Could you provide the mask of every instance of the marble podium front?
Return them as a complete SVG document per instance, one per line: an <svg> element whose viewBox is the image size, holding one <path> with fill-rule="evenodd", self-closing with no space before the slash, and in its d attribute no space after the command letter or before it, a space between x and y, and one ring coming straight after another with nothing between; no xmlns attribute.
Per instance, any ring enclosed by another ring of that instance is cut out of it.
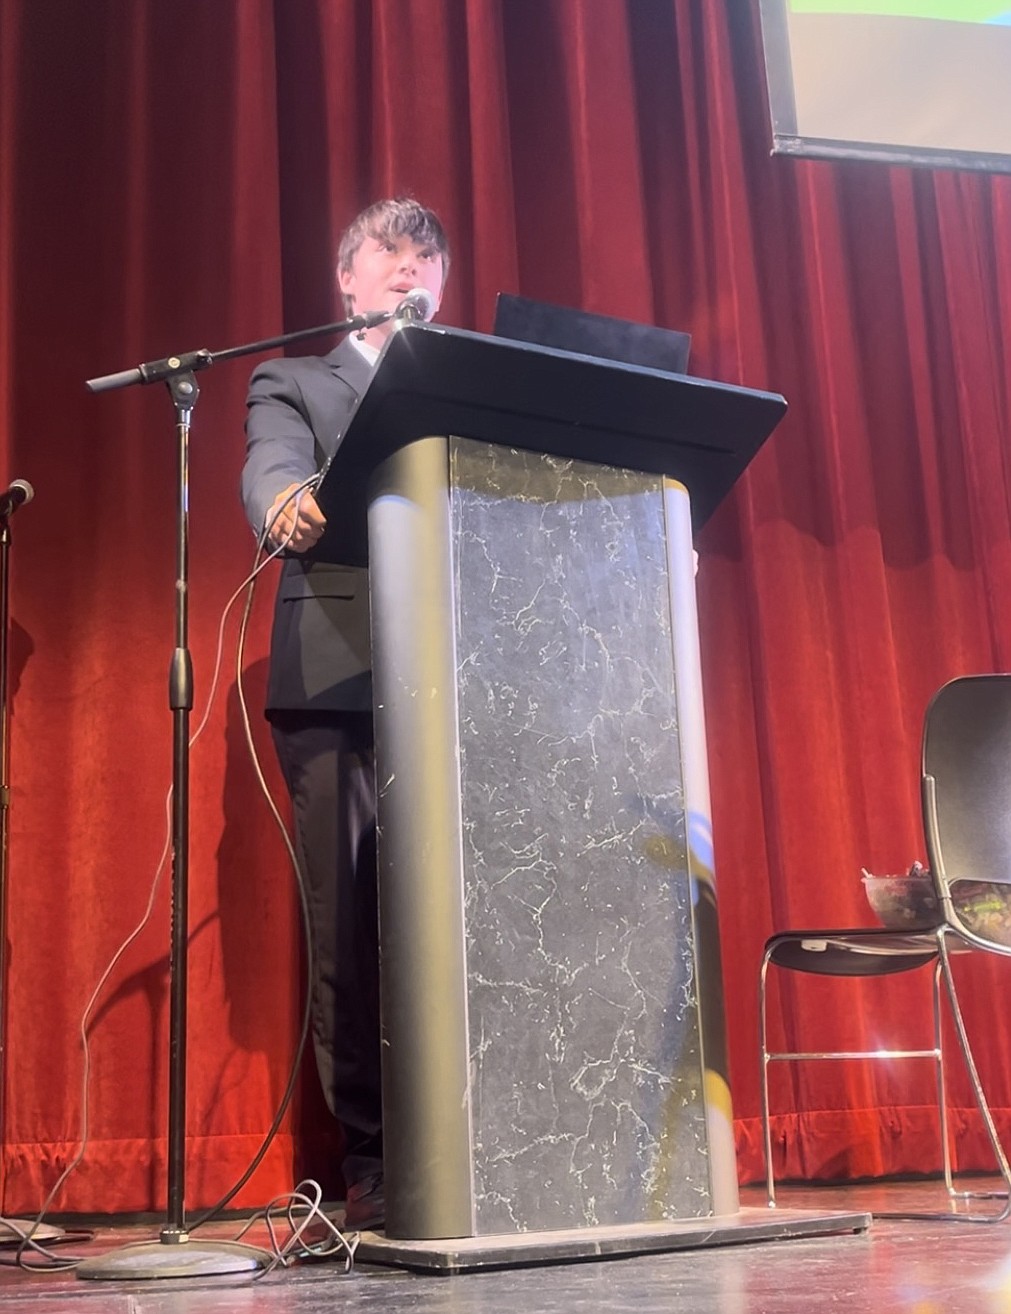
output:
<svg viewBox="0 0 1011 1314"><path fill-rule="evenodd" d="M701 712L695 669L697 650L687 494L658 476L453 438L427 438L400 450L378 470L369 512L378 765L388 1236L406 1238L474 1237L700 1218L735 1210L723 1043Z"/></svg>

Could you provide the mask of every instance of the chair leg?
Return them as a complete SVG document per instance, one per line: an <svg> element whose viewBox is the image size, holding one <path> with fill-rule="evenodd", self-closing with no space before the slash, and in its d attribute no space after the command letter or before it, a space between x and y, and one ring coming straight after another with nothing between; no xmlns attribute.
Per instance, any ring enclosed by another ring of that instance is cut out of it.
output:
<svg viewBox="0 0 1011 1314"><path fill-rule="evenodd" d="M1011 1167L1000 1143L971 1052L956 992L943 928L938 928L938 959L932 974L932 996L934 1020L934 1050L906 1054L899 1057L934 1057L938 1101L944 1182L950 1200L1001 1199L1005 1203L999 1212L989 1214L875 1211L875 1217L905 1220L951 1222L999 1222L1011 1217ZM944 1062L941 1005L941 980L952 1012L960 1049L1005 1187L1004 1192L963 1192L955 1189ZM770 1208L776 1207L768 1076L770 1057L768 1046L767 983L770 955L768 951L763 957L759 982L759 1016L761 1121L765 1169L767 1203ZM796 1059L875 1057L871 1055L797 1053Z"/></svg>
<svg viewBox="0 0 1011 1314"><path fill-rule="evenodd" d="M932 978L933 994L935 1048L937 1056L936 1074L944 1182L949 1199L961 1200L1001 1198L1005 1193L990 1191L968 1191L956 1189L953 1179L954 1169L951 1151L951 1135L949 1126L944 1065L942 1020L941 1013L941 983L943 971L939 955Z"/></svg>
<svg viewBox="0 0 1011 1314"><path fill-rule="evenodd" d="M959 1004L946 943L946 927L938 927L937 938L939 950L939 962L962 1056L972 1085L977 1107L982 1117L989 1141L1005 1185L1005 1191L998 1196L1004 1200L1003 1208L996 1214L958 1215L962 1221L981 1222L1001 1222L1011 1216L1011 1168L1002 1146L981 1084Z"/></svg>
<svg viewBox="0 0 1011 1314"><path fill-rule="evenodd" d="M943 1173L946 1189L950 1198L958 1195L953 1184L953 1175L943 1054L943 1035L941 1011L941 995L940 991L942 970L940 958L938 958L932 977L932 993L935 1052L937 1056L935 1071L939 1116Z"/></svg>
<svg viewBox="0 0 1011 1314"><path fill-rule="evenodd" d="M761 1118L765 1165L767 1206L771 1208L776 1207L769 1106L768 1075L767 1016L766 1012L767 994L766 990L769 961L769 954L765 953L760 973L759 994L759 1015L761 1075Z"/></svg>

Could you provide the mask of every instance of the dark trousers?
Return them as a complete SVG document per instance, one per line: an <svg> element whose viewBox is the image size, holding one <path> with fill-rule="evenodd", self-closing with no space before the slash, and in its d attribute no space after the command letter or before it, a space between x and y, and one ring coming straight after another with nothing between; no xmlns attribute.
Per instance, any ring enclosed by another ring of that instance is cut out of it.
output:
<svg viewBox="0 0 1011 1314"><path fill-rule="evenodd" d="M297 851L306 883L313 927L312 1031L318 1071L328 1106L345 1131L346 1146L343 1170L347 1186L382 1168L375 771L372 713L276 711L271 714L273 739L293 805Z"/></svg>

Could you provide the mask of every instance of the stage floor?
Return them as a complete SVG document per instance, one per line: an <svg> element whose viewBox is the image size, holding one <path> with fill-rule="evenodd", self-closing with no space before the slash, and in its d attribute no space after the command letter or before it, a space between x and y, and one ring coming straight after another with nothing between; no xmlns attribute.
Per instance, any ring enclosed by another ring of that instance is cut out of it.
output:
<svg viewBox="0 0 1011 1314"><path fill-rule="evenodd" d="M657 1255L573 1262L447 1276L417 1273L360 1263L346 1276L335 1262L307 1263L254 1280L192 1278L138 1282L83 1281L67 1273L31 1273L0 1268L0 1313L88 1314L89 1309L102 1314L318 1314L336 1309L394 1314L580 1314L592 1311L668 1314L671 1310L714 1311L723 1314L806 1314L828 1307L873 1314L890 1309L920 1314L1006 1314L1011 1310L1011 1222L995 1225L893 1221L875 1218L867 1231L722 1246ZM782 1189L783 1209L850 1213L900 1209L944 1209L945 1195L939 1182ZM102 1227L87 1247L59 1246L64 1255L94 1254L120 1244L156 1237L158 1228ZM763 1194L750 1187L742 1193L742 1204L751 1210L763 1206ZM216 1236L234 1236L237 1226L215 1228ZM262 1232L246 1238L260 1244Z"/></svg>

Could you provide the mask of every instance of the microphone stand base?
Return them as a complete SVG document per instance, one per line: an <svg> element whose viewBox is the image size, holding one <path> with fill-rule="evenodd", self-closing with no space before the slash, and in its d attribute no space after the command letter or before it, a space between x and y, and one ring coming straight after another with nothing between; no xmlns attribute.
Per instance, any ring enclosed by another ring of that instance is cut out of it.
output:
<svg viewBox="0 0 1011 1314"><path fill-rule="evenodd" d="M267 1268L273 1257L264 1249L241 1243L221 1240L187 1240L181 1241L150 1241L131 1244L85 1260L75 1268L77 1278L92 1280L144 1280L248 1274Z"/></svg>
<svg viewBox="0 0 1011 1314"><path fill-rule="evenodd" d="M63 1228L44 1223L36 1225L34 1220L0 1217L0 1248L17 1247L31 1233L32 1242L42 1245L54 1243L63 1239L66 1234Z"/></svg>

